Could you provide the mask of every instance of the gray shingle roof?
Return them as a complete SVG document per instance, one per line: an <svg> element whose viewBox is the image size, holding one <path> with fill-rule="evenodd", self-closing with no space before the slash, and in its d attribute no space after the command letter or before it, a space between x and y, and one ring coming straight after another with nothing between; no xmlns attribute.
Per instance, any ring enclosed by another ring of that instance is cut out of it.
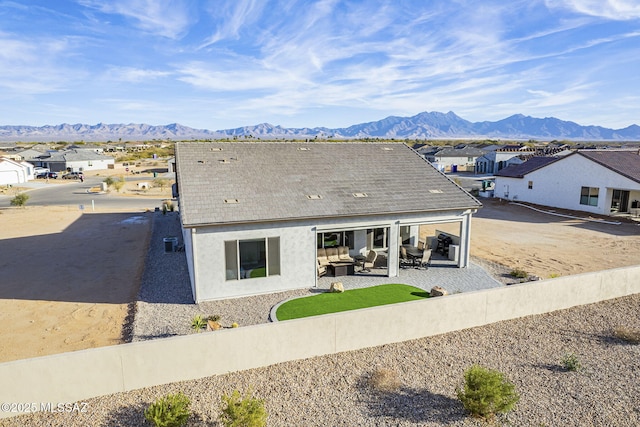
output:
<svg viewBox="0 0 640 427"><path fill-rule="evenodd" d="M477 208L482 204L434 168L412 149L403 144L375 143L255 143L233 142L225 143L181 142L176 144L177 179L179 189L181 216L185 226L232 223L255 222L327 217L351 216ZM354 197L354 193L364 193L368 197Z"/></svg>

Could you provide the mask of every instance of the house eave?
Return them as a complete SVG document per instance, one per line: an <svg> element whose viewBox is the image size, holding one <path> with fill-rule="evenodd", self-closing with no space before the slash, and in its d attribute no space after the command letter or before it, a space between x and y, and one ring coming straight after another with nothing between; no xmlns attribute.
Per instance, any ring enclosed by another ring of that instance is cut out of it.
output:
<svg viewBox="0 0 640 427"><path fill-rule="evenodd" d="M315 221L329 218L336 219L372 217L377 217L424 214L430 214L440 212L458 212L475 214L478 209L482 207L482 204L471 206L462 206L453 208L426 210L406 211L400 212L400 211L377 213L370 213L326 216L314 216L290 218L282 218L238 221L234 221L210 223L183 223L183 228L198 228L211 227L232 226L256 224L267 224L293 222L308 221Z"/></svg>

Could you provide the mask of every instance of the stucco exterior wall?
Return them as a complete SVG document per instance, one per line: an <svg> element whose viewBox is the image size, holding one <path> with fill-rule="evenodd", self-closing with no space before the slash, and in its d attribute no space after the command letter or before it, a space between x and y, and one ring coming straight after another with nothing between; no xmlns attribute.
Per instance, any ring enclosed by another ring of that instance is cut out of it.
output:
<svg viewBox="0 0 640 427"><path fill-rule="evenodd" d="M619 189L640 191L640 184L622 176L580 155L574 154L528 174L523 178L496 177L494 196L500 198L529 202L542 205L607 215L610 213L611 199L611 189ZM599 188L598 206L580 205L581 187ZM532 184L532 189L527 188L530 180ZM630 199L634 200L634 194L630 194Z"/></svg>

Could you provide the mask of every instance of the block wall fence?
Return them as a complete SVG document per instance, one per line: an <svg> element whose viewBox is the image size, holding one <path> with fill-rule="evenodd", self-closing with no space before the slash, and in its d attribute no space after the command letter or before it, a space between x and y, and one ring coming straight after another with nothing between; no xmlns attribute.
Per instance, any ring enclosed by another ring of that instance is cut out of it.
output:
<svg viewBox="0 0 640 427"><path fill-rule="evenodd" d="M640 265L502 287L423 300L301 319L97 348L4 363L0 364L0 403L57 403L82 401L93 397L158 385L271 365L284 362L426 337L530 315L540 314L640 293ZM0 411L0 418L18 414ZM394 319L390 322L377 322L379 318Z"/></svg>

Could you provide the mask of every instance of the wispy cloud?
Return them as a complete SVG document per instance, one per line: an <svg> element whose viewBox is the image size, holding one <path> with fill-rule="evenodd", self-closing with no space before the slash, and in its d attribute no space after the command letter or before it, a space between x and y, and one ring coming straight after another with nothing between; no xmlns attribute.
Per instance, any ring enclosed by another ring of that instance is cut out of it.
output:
<svg viewBox="0 0 640 427"><path fill-rule="evenodd" d="M192 22L191 2L187 0L114 0L106 2L97 0L79 0L80 3L86 7L94 9L106 14L111 14L120 15L132 20L139 28L147 32L160 35L168 38L175 39L180 38L188 30L189 26Z"/></svg>
<svg viewBox="0 0 640 427"><path fill-rule="evenodd" d="M631 20L640 18L640 4L635 0L546 0L546 4L551 8L564 8L569 9L577 13L614 20Z"/></svg>

